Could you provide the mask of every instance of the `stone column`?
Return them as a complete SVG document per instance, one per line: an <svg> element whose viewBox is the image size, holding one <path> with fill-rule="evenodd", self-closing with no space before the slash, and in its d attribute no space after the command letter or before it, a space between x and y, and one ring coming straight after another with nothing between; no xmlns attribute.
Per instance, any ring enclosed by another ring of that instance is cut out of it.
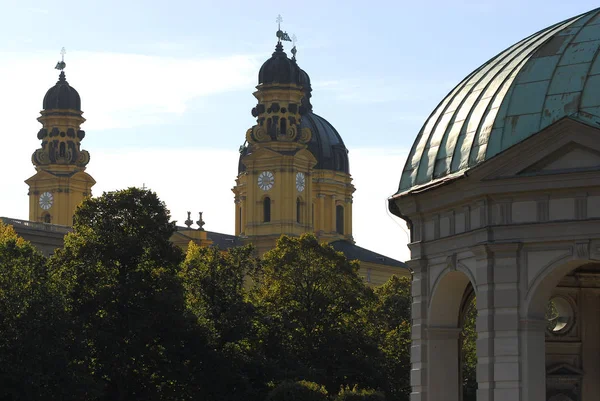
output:
<svg viewBox="0 0 600 401"><path fill-rule="evenodd" d="M491 244L479 246L473 249L477 259L476 281L477 283L476 300L478 312L477 325L477 351L478 361L477 372L478 388L477 397L478 401L504 401L533 400L520 398L521 387L519 325L519 257L520 244L515 243L507 244Z"/></svg>
<svg viewBox="0 0 600 401"><path fill-rule="evenodd" d="M412 317L411 344L411 378L410 376L412 390L411 395L411 401L428 401L427 380L427 372L428 360L426 328L428 301L428 276L427 261L424 259L416 259L407 262L409 268L414 272L412 278L412 302L411 313Z"/></svg>
<svg viewBox="0 0 600 401"><path fill-rule="evenodd" d="M432 359L435 358L435 363L428 363L428 401L460 401L460 374L461 370L459 352L459 338L462 328L431 327L427 327L427 348Z"/></svg>
<svg viewBox="0 0 600 401"><path fill-rule="evenodd" d="M547 324L546 320L532 319L521 321L520 339L521 345L521 368L522 372L521 379L522 383L521 398L517 399L524 401L546 401L546 395L545 336L545 329ZM501 401L501 398L496 401Z"/></svg>

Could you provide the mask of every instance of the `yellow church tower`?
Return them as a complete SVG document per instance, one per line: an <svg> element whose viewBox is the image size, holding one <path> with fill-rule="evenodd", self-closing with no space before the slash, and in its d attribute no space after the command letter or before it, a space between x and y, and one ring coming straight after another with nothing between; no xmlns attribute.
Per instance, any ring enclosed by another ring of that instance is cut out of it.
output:
<svg viewBox="0 0 600 401"><path fill-rule="evenodd" d="M32 160L37 172L25 182L29 185L29 220L67 226L71 226L76 208L85 198L91 196L91 189L96 181L85 170L90 158L89 153L79 147L86 133L80 127L85 120L82 116L80 95L66 80L64 69L65 65L63 52L63 60L57 64L56 68L61 70L58 82L48 90L43 100L43 109L38 120L43 126L38 133L38 139L42 140L41 147L32 154Z"/></svg>
<svg viewBox="0 0 600 401"><path fill-rule="evenodd" d="M236 183L233 189L235 196L236 235L254 244L260 254L271 248L282 234L297 235L307 232L313 232L321 239L329 242L342 239L352 242L352 196L354 189L349 171L347 150L339 134L326 120L312 112L310 77L297 65L295 45L291 50L293 57L289 59L283 49L282 40L289 40L288 34L279 29L277 33L278 41L274 53L262 66L259 72L257 91L253 93L259 103L251 111L257 122L246 134L246 142L240 149L240 158Z"/></svg>

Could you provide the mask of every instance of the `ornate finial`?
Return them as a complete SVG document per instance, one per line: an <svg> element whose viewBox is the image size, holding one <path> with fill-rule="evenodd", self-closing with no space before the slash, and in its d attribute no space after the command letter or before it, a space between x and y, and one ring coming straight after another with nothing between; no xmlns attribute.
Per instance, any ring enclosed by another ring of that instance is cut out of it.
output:
<svg viewBox="0 0 600 401"><path fill-rule="evenodd" d="M278 24L278 30L276 33L276 35L278 39L278 44L280 44L282 40L283 41L291 41L289 35L285 32L281 30L281 22L283 22L281 15L278 15L276 21Z"/></svg>
<svg viewBox="0 0 600 401"><path fill-rule="evenodd" d="M66 53L66 51L64 47L61 50L60 55L61 53L61 61L59 61L55 67L55 69L62 71L65 69L66 65L66 64L64 61L64 56Z"/></svg>
<svg viewBox="0 0 600 401"><path fill-rule="evenodd" d="M293 34L292 37L293 48L291 50L292 55L292 60L295 61L296 59L296 55L297 51L296 46L297 38L295 34Z"/></svg>
<svg viewBox="0 0 600 401"><path fill-rule="evenodd" d="M193 223L193 221L191 219L191 213L189 210L187 213L188 216L186 221L184 222L185 224L188 228L189 229Z"/></svg>
<svg viewBox="0 0 600 401"><path fill-rule="evenodd" d="M198 230L200 231L204 231L203 227L205 224L204 220L203 222L202 214L204 213L200 212L199 213L199 220L195 223L199 226Z"/></svg>

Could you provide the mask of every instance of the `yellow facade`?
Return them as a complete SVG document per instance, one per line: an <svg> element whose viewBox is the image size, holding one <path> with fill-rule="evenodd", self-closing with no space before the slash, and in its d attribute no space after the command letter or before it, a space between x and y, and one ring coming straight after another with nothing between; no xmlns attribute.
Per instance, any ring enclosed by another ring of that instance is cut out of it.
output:
<svg viewBox="0 0 600 401"><path fill-rule="evenodd" d="M44 100L44 107L38 120L42 125L37 137L42 141L41 147L32 154L32 161L36 169L36 174L25 181L29 188L29 221L40 222L69 226L73 225L73 215L78 205L87 197L91 196L91 190L96 181L84 171L89 160L89 152L80 149L81 141L85 136L85 132L81 130L81 125L85 120L79 107L80 102L78 93L69 86L62 71L59 80L55 86L49 90Z"/></svg>

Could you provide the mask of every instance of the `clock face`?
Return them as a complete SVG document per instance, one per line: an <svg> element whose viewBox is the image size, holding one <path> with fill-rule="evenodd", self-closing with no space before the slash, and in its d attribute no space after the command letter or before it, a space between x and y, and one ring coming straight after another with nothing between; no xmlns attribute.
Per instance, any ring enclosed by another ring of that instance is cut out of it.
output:
<svg viewBox="0 0 600 401"><path fill-rule="evenodd" d="M260 173L258 177L258 185L262 190L267 191L271 189L273 187L274 183L274 176L272 172L268 171L265 171Z"/></svg>
<svg viewBox="0 0 600 401"><path fill-rule="evenodd" d="M53 195L49 192L45 192L43 193L42 193L39 199L39 203L40 207L44 210L46 210L50 209L53 203Z"/></svg>
<svg viewBox="0 0 600 401"><path fill-rule="evenodd" d="M305 186L305 177L304 173L300 172L299 171L296 175L296 187L299 192L301 192L304 190Z"/></svg>

